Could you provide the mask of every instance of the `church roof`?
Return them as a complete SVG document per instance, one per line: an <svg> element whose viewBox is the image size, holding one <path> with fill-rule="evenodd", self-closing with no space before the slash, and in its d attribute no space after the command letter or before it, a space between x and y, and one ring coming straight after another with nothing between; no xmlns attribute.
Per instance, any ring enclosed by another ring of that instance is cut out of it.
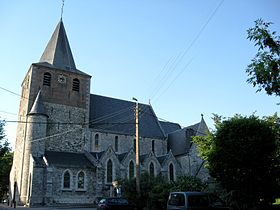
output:
<svg viewBox="0 0 280 210"><path fill-rule="evenodd" d="M49 165L66 166L76 167L80 167L83 166L87 168L89 167L93 167L93 166L89 160L87 158L84 153L76 153L66 152L50 151L46 151L45 154L46 159Z"/></svg>
<svg viewBox="0 0 280 210"><path fill-rule="evenodd" d="M106 151L102 151L100 152L90 152L91 155L98 160L100 159L105 152Z"/></svg>
<svg viewBox="0 0 280 210"><path fill-rule="evenodd" d="M44 104L43 105L41 94L41 90L39 90L39 91L34 102L32 107L29 113L29 115L46 115Z"/></svg>
<svg viewBox="0 0 280 210"><path fill-rule="evenodd" d="M204 120L203 116L202 114L201 120L200 122L190 126L183 128L186 129L191 129L193 131L193 135L195 135L202 136L207 135L208 130L209 132L208 127L205 121Z"/></svg>
<svg viewBox="0 0 280 210"><path fill-rule="evenodd" d="M90 99L90 128L104 132L117 133L115 134L131 135L131 136L135 135L135 103L128 101L113 98L97 95L91 94ZM139 104L139 134L141 137L158 138L165 138L165 134L161 127L159 122L150 105L143 104Z"/></svg>
<svg viewBox="0 0 280 210"><path fill-rule="evenodd" d="M51 38L48 43L41 57L39 62L41 63L45 63L57 68L70 71L74 71L77 70L76 67L71 50L66 33L62 20L60 20L53 33Z"/></svg>
<svg viewBox="0 0 280 210"><path fill-rule="evenodd" d="M162 156L156 157L160 164L162 164L168 155L168 154Z"/></svg>
<svg viewBox="0 0 280 210"><path fill-rule="evenodd" d="M166 135L167 134L168 134L180 129L181 129L181 126L179 124L165 121L159 121L159 122L161 125Z"/></svg>

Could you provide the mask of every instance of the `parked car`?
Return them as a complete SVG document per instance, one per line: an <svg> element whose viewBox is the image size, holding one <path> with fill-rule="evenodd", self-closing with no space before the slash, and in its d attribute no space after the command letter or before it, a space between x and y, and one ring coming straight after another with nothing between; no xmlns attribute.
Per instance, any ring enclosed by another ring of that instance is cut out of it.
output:
<svg viewBox="0 0 280 210"><path fill-rule="evenodd" d="M212 194L201 192L171 192L168 199L167 206L167 210L216 210L214 209L223 210L230 210L230 207L226 207L224 203L218 198L212 195Z"/></svg>
<svg viewBox="0 0 280 210"><path fill-rule="evenodd" d="M97 206L97 210L132 210L136 209L136 206L134 204L130 204L127 199L123 198L111 197L113 198L105 198L100 200Z"/></svg>

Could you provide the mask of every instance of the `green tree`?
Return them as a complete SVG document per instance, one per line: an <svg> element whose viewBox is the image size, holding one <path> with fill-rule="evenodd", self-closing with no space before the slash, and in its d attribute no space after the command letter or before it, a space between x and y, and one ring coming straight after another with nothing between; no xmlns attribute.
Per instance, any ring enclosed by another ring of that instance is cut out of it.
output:
<svg viewBox="0 0 280 210"><path fill-rule="evenodd" d="M247 38L255 43L255 46L258 46L258 51L255 57L251 61L252 63L248 65L246 71L249 77L246 82L253 84L254 88L256 86L258 87L257 92L264 89L268 95L273 95L280 96L280 37L276 36L276 32L270 32L269 27L272 23L267 23L262 20L263 19L259 19L255 21L255 27L251 28L247 30L248 37Z"/></svg>
<svg viewBox="0 0 280 210"><path fill-rule="evenodd" d="M279 162L279 118L275 115L269 118L261 119L255 116L245 117L238 115L226 120L221 119L216 122L216 130L211 133L206 137L195 137L193 140L198 146L202 158L208 162L208 168L211 175L229 192L233 193L231 197L245 209L251 206L260 206L260 200L267 204L273 201L280 191L279 180L280 167Z"/></svg>
<svg viewBox="0 0 280 210"><path fill-rule="evenodd" d="M140 182L141 190L141 194L139 199L137 196L136 187L136 183L135 178L133 179L122 181L121 182L124 187L125 197L136 204L137 204L138 209L143 209L144 207L151 210L164 209L166 208L166 206L169 194L172 191L201 191L205 189L206 185L199 179L195 177L189 176L184 176L180 177L174 182L170 182L160 175L156 177L152 177L147 173L143 173L141 176L141 184Z"/></svg>
<svg viewBox="0 0 280 210"><path fill-rule="evenodd" d="M4 127L4 122L2 121L0 121L0 199L8 192L9 180L9 175L12 163L12 154L10 151L9 143L7 139L5 138Z"/></svg>
<svg viewBox="0 0 280 210"><path fill-rule="evenodd" d="M177 181L173 183L172 190L173 191L204 191L207 186L207 184L205 183L200 179L196 177L192 176L180 176Z"/></svg>

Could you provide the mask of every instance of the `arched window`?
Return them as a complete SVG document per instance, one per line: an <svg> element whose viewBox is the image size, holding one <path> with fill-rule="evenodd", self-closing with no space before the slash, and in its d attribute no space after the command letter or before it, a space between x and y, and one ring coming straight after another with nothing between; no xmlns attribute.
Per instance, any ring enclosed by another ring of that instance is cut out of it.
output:
<svg viewBox="0 0 280 210"><path fill-rule="evenodd" d="M172 163L169 165L169 179L170 181L174 181L174 167Z"/></svg>
<svg viewBox="0 0 280 210"><path fill-rule="evenodd" d="M134 176L134 162L131 160L129 164L129 179L133 178Z"/></svg>
<svg viewBox="0 0 280 210"><path fill-rule="evenodd" d="M151 177L154 177L155 175L154 169L154 165L153 162L151 162L149 168L149 173Z"/></svg>
<svg viewBox="0 0 280 210"><path fill-rule="evenodd" d="M95 137L95 149L98 149L99 145L99 134L96 134Z"/></svg>
<svg viewBox="0 0 280 210"><path fill-rule="evenodd" d="M46 86L51 86L51 74L47 72L45 73L44 74L43 81L43 85Z"/></svg>
<svg viewBox="0 0 280 210"><path fill-rule="evenodd" d="M75 91L79 92L80 88L80 83L79 79L76 78L74 79L73 80L72 90Z"/></svg>
<svg viewBox="0 0 280 210"><path fill-rule="evenodd" d="M118 152L118 136L115 136L115 152Z"/></svg>
<svg viewBox="0 0 280 210"><path fill-rule="evenodd" d="M81 170L78 174L77 179L77 189L85 189L85 173L82 171Z"/></svg>
<svg viewBox="0 0 280 210"><path fill-rule="evenodd" d="M136 139L134 139L133 145L133 149L135 153L136 151Z"/></svg>
<svg viewBox="0 0 280 210"><path fill-rule="evenodd" d="M69 171L70 170L66 170L63 175L63 188L66 189L70 189L71 183L71 175Z"/></svg>
<svg viewBox="0 0 280 210"><path fill-rule="evenodd" d="M155 142L156 141L152 140L152 152L155 153Z"/></svg>
<svg viewBox="0 0 280 210"><path fill-rule="evenodd" d="M113 164L111 160L109 159L107 163L107 171L106 176L107 174L107 180L106 178L107 183L111 183L113 180Z"/></svg>

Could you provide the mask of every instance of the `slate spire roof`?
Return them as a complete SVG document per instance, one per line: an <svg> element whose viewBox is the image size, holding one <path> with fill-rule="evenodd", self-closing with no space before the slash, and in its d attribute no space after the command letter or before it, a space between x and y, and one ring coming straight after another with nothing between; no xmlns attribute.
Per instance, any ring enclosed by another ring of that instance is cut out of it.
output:
<svg viewBox="0 0 280 210"><path fill-rule="evenodd" d="M35 100L31 109L29 113L29 115L46 115L45 108L43 104L42 98L41 95L41 90L39 90Z"/></svg>
<svg viewBox="0 0 280 210"><path fill-rule="evenodd" d="M41 57L39 62L42 63L47 63L55 67L60 69L73 71L77 70L75 64L71 50L66 33L63 23L61 19L55 29L50 40L49 41Z"/></svg>

